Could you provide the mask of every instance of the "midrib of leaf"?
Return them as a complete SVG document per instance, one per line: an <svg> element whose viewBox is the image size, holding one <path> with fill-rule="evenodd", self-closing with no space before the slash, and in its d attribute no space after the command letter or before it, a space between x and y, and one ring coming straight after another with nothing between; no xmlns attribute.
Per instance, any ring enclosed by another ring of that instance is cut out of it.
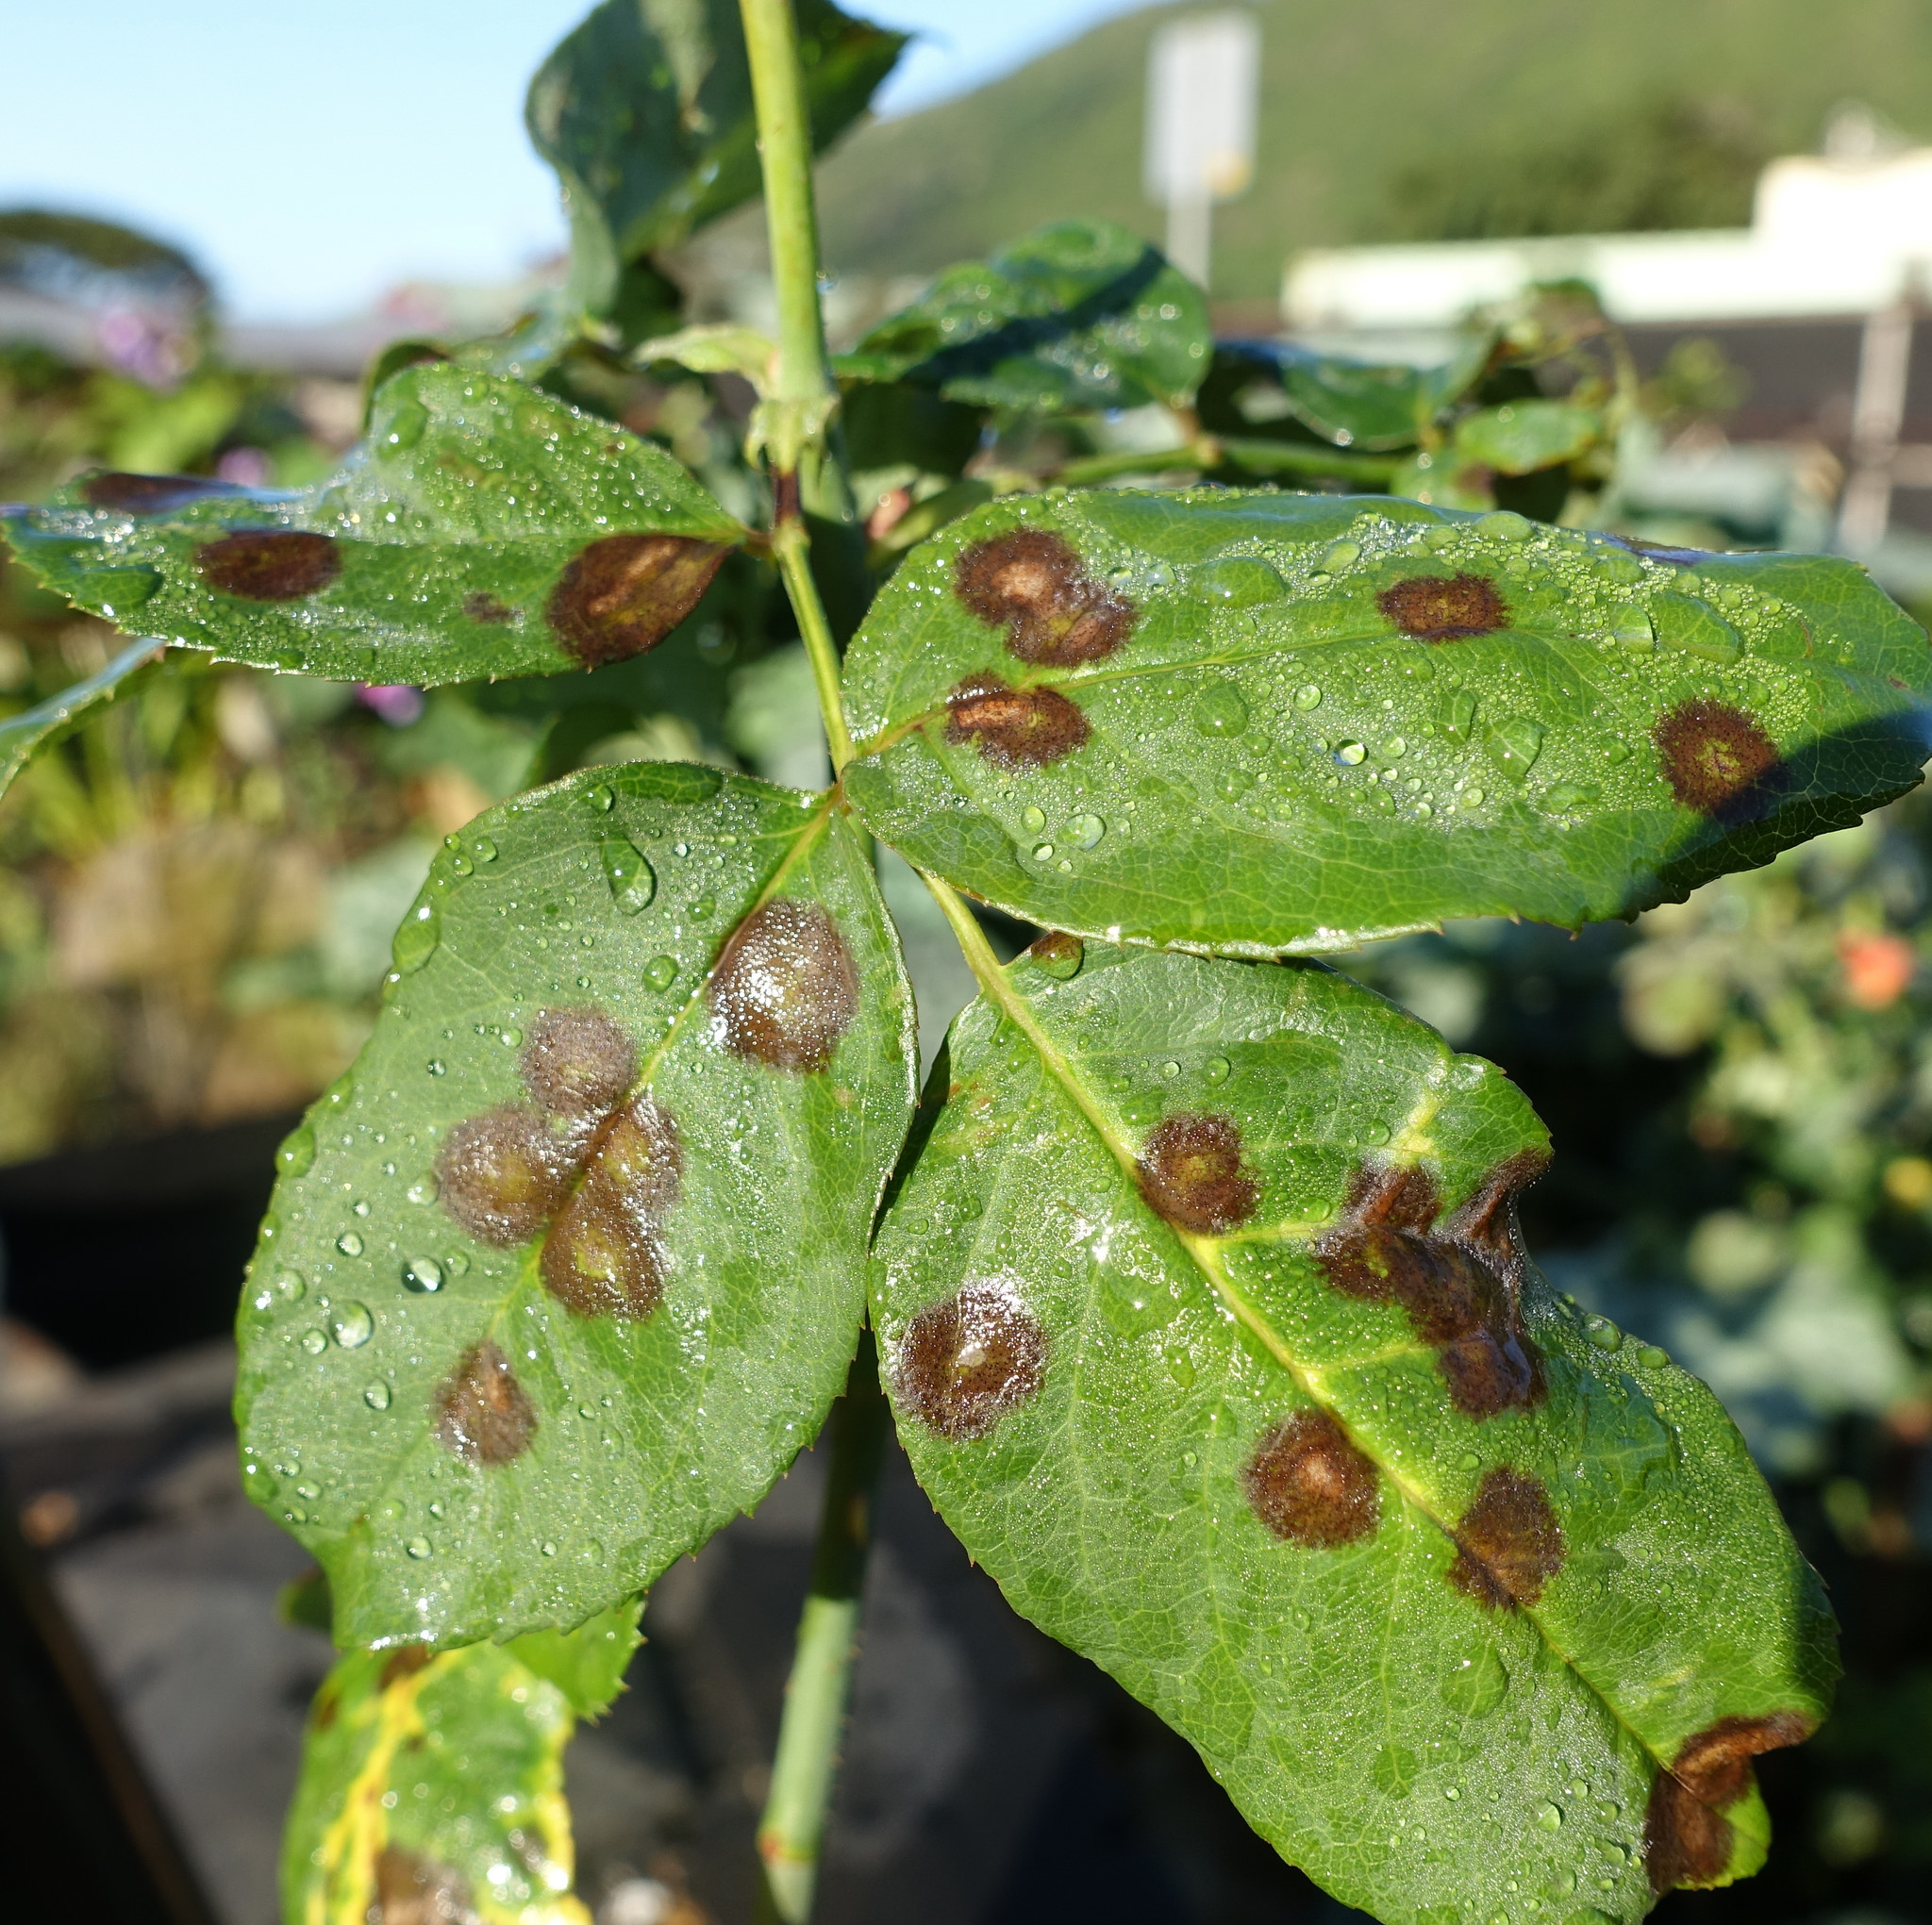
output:
<svg viewBox="0 0 1932 1925"><path fill-rule="evenodd" d="M1066 1092L1130 1179L1138 1159L1115 1120L1090 1089L1072 1062L1041 1026L1025 999L1018 995L971 912L951 887L935 874L919 871L950 922L984 995L1028 1038L1049 1073ZM1165 1227L1186 1250L1213 1293L1312 1401L1334 1417L1321 1372L1306 1365L1228 1277L1219 1258L1219 1238L1201 1236L1168 1222ZM1534 1607L1519 1605L1553 1653L1662 1770L1670 1767L1609 1698L1579 1668L1571 1651L1558 1641ZM1350 1430L1351 1439L1371 1457L1408 1507L1434 1525L1454 1545L1452 1527L1404 1474ZM1420 1105L1403 1133L1413 1129ZM1392 1354L1402 1354L1414 1346L1400 1346Z"/></svg>

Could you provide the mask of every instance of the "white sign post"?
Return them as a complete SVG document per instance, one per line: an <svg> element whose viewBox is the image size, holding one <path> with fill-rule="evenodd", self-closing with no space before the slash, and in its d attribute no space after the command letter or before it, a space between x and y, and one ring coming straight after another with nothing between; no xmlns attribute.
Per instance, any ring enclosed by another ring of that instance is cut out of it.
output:
<svg viewBox="0 0 1932 1925"><path fill-rule="evenodd" d="M1251 13L1231 11L1186 18L1159 29L1151 44L1143 179L1148 199L1168 209L1167 257L1206 288L1208 283L1212 204L1237 197L1253 180L1258 86L1259 25Z"/></svg>

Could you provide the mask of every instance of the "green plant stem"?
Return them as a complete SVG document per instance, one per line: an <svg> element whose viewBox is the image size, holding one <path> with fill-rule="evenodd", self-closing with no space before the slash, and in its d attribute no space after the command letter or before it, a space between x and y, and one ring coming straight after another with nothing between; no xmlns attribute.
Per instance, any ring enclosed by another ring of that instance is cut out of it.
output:
<svg viewBox="0 0 1932 1925"><path fill-rule="evenodd" d="M758 1849L765 1867L764 1914L788 1925L803 1925L810 1914L826 1817L835 1783L839 1744L847 1710L871 1533L874 1496L889 1421L889 1409L879 1384L874 1343L868 1329L850 1368L845 1392L827 1423L830 1451L811 1582L802 1615L767 1801L758 1833Z"/></svg>
<svg viewBox="0 0 1932 1925"><path fill-rule="evenodd" d="M809 542L803 521L793 517L780 523L773 531L772 545L798 625L811 668L835 776L841 772L854 755L854 747L842 708L840 689L840 659L834 637L809 567Z"/></svg>

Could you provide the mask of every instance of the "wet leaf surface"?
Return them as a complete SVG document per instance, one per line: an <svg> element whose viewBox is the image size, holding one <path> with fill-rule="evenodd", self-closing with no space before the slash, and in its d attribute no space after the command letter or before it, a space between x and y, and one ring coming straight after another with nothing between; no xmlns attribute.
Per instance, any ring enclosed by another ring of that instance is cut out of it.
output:
<svg viewBox="0 0 1932 1925"><path fill-rule="evenodd" d="M344 1643L453 1642L576 1621L636 1590L762 1493L815 1433L841 1384L858 1330L870 1218L908 1120L916 1058L909 991L861 834L827 802L683 764L593 770L484 814L443 849L402 929L374 1038L290 1140L240 1315L243 1454L253 1493L325 1566Z"/></svg>
<svg viewBox="0 0 1932 1925"><path fill-rule="evenodd" d="M310 1709L301 1777L282 1845L283 1917L303 1925L453 1925L466 1917L487 1925L585 1925L590 1914L572 1893L574 1852L563 1784L563 1752L579 1717L596 1717L614 1700L637 1642L637 1604L621 1603L572 1634L541 1633L499 1646L486 1643L438 1654L418 1646L347 1655L334 1667Z"/></svg>
<svg viewBox="0 0 1932 1925"><path fill-rule="evenodd" d="M931 1129L881 1228L874 1269L874 1313L902 1438L938 1508L1022 1613L1102 1665L1195 1744L1252 1824L1341 1899L1389 1919L1642 1917L1661 1881L1721 1882L1761 1860L1766 1829L1748 1754L1800 1738L1824 1711L1836 1665L1824 1597L1717 1400L1665 1357L1554 1299L1517 1244L1510 1198L1546 1160L1546 1133L1503 1075L1320 964L1267 965L1070 945L1049 938L958 1020L929 1093Z"/></svg>
<svg viewBox="0 0 1932 1925"><path fill-rule="evenodd" d="M963 262L941 272L917 302L876 326L838 366L848 376L877 382L902 381L937 390L947 400L987 406L1075 411L1135 407L1156 399L1184 405L1208 373L1212 340L1203 292L1147 242L1110 221L1071 221L1043 225L983 262Z"/></svg>
<svg viewBox="0 0 1932 1925"><path fill-rule="evenodd" d="M1932 657L1924 631L1849 561L1777 555L1657 556L1507 514L1472 516L1398 501L1202 491L1169 495L1102 491L981 508L906 557L848 652L844 680L859 757L846 772L847 793L881 839L986 901L1048 928L1248 955L1321 951L1455 917L1510 914L1569 925L1631 913L1835 826L1915 785L1925 755Z"/></svg>
<svg viewBox="0 0 1932 1925"><path fill-rule="evenodd" d="M405 368L378 392L367 440L335 478L299 494L167 490L90 504L104 476L75 484L58 504L8 515L8 539L47 586L120 624L239 661L336 678L424 686L596 666L653 648L685 618L743 531L668 454L632 435L510 379L446 364Z"/></svg>

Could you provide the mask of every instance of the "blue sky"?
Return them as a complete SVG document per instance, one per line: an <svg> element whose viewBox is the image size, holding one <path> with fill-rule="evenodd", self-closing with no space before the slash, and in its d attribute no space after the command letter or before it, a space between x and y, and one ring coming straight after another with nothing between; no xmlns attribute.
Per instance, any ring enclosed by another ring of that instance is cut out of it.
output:
<svg viewBox="0 0 1932 1925"><path fill-rule="evenodd" d="M344 0L239 8L225 0L67 0L67 5L10 8L4 34L8 102L0 122L0 205L57 207L129 222L190 250L214 278L228 312L244 319L324 319L354 310L402 278L500 279L562 243L553 178L530 151L520 122L524 86L540 59L589 8L586 0ZM1141 0L850 0L848 9L928 37L904 59L879 104L899 113L974 86Z"/></svg>

